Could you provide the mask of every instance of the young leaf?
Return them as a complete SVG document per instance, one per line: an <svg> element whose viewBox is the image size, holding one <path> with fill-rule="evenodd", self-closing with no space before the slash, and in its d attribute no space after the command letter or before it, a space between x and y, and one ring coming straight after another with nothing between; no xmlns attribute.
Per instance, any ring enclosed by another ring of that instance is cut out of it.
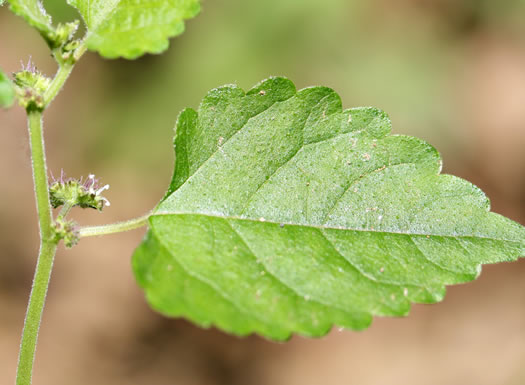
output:
<svg viewBox="0 0 525 385"><path fill-rule="evenodd" d="M37 29L42 35L48 39L53 34L54 30L50 16L46 12L42 4L41 0L8 0L12 12L24 18L29 24Z"/></svg>
<svg viewBox="0 0 525 385"><path fill-rule="evenodd" d="M15 96L15 92L12 84L9 78L3 73L0 68L0 108L8 108L13 104Z"/></svg>
<svg viewBox="0 0 525 385"><path fill-rule="evenodd" d="M489 202L481 190L462 179L449 175L440 175L441 161L438 152L430 145L413 137L390 135L391 124L385 113L374 108L358 108L342 111L340 97L332 90L321 86L297 91L291 81L272 77L246 93L232 85L213 90L206 96L198 112L186 108L178 118L175 141L176 159L174 176L168 193L149 219L150 230L133 257L134 272L150 303L157 310L169 316L183 316L205 327L212 325L238 335L255 332L272 339L284 340L294 333L310 336L323 336L334 325L352 329L366 329L374 316L402 316L408 314L411 302L432 303L442 300L446 286L472 280L480 274L480 264L514 260L525 254L525 227L489 211Z"/></svg>
<svg viewBox="0 0 525 385"><path fill-rule="evenodd" d="M196 16L200 9L199 0L68 0L69 4L77 8L85 21L88 31L86 41L87 47L91 50L97 51L103 56L109 58L123 57L129 59L133 59L146 53L160 53L168 48L168 38L181 34L184 29L184 20Z"/></svg>

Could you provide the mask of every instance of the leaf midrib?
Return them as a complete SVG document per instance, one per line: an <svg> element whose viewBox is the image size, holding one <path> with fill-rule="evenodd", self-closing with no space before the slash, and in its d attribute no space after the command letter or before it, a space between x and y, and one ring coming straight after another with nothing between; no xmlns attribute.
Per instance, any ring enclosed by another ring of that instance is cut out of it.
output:
<svg viewBox="0 0 525 385"><path fill-rule="evenodd" d="M436 233L415 233L399 231L392 231L364 229L353 228L349 227L308 224L285 222L278 222L261 218L257 219L247 217L230 215L218 215L209 213L176 211L156 211L150 216L150 220L156 216L169 216L174 215L201 216L241 221L247 221L257 223L262 223L278 225L314 228L324 230L341 230L367 233L371 233L414 236L435 237L467 239L479 239L505 242L520 245L521 247L522 241L474 235L456 235Z"/></svg>

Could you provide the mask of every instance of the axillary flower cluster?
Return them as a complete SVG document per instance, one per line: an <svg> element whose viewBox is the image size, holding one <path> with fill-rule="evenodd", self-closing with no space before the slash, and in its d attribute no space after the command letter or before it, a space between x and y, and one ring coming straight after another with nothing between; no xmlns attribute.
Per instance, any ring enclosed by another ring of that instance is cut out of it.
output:
<svg viewBox="0 0 525 385"><path fill-rule="evenodd" d="M91 208L100 211L106 206L110 206L110 202L105 197L101 195L104 191L109 189L109 185L99 186L99 180L95 178L95 175L91 174L85 179L65 178L64 174L62 171L59 179L54 178L49 187L50 199L51 205L55 208L63 207L55 222L55 237L57 241L64 240L65 247L73 247L78 241L78 233L76 223L66 220L65 217L71 208L77 206L83 208Z"/></svg>
<svg viewBox="0 0 525 385"><path fill-rule="evenodd" d="M71 207L78 206L82 208L92 208L101 211L104 206L110 206L110 202L106 198L101 195L102 192L109 189L109 184L99 187L99 180L95 178L95 175L91 174L85 179L65 178L63 172L60 178L53 181L50 186L50 198L53 208L57 208L61 206Z"/></svg>
<svg viewBox="0 0 525 385"><path fill-rule="evenodd" d="M47 77L38 70L30 58L26 66L22 61L21 64L22 69L18 72L14 73L14 82L16 91L20 105L27 110L35 109L42 110L45 104L44 97L44 92L48 89L51 82L51 79Z"/></svg>

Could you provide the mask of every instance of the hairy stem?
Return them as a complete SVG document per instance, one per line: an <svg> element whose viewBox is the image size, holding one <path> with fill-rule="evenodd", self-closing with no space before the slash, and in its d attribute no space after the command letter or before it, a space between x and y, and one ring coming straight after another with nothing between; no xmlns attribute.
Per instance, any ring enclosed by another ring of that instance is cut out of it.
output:
<svg viewBox="0 0 525 385"><path fill-rule="evenodd" d="M64 219L68 214L72 208L73 207L71 203L70 202L66 202L63 206L58 215L57 218Z"/></svg>
<svg viewBox="0 0 525 385"><path fill-rule="evenodd" d="M17 374L17 385L31 385L31 378L38 334L40 324L57 245L54 236L53 225L49 197L42 125L42 111L28 111L28 121L31 150L33 175L40 232L41 244L32 288L22 335Z"/></svg>
<svg viewBox="0 0 525 385"><path fill-rule="evenodd" d="M85 52L86 52L87 48L85 44L85 41L82 41L81 45L78 47L74 53L74 57L75 61L78 61Z"/></svg>
<svg viewBox="0 0 525 385"><path fill-rule="evenodd" d="M53 223L50 200L44 144L42 120L42 110L28 110L28 123L34 185L40 233L40 250L22 334L16 381L16 385L30 385L32 376L37 340L55 255L58 243L54 237ZM44 94L44 109L50 104L62 88L74 67L74 63L60 61L54 54L60 67L49 87ZM82 50L78 58L86 51ZM62 213L67 214L68 210Z"/></svg>
<svg viewBox="0 0 525 385"><path fill-rule="evenodd" d="M62 88L65 82L73 70L74 64L70 63L65 63L60 65L58 70L53 80L44 94L44 106L47 107L55 98Z"/></svg>
<svg viewBox="0 0 525 385"><path fill-rule="evenodd" d="M79 230L79 237L81 238L85 237L106 235L116 233L123 232L136 229L145 226L150 215L149 213L141 217L122 222L112 224L97 226L84 227Z"/></svg>
<svg viewBox="0 0 525 385"><path fill-rule="evenodd" d="M31 381L38 334L40 325L48 287L57 246L56 242L43 242L41 246L29 302L25 320L21 343L17 373L16 385L30 385Z"/></svg>
<svg viewBox="0 0 525 385"><path fill-rule="evenodd" d="M50 85L44 94L44 109L51 103L61 90L72 71L77 60L79 60L86 51L86 46L82 43L76 50L73 54L75 59L72 61L65 61L61 58L61 54L60 50L53 51L53 54L59 66L58 70L55 76Z"/></svg>
<svg viewBox="0 0 525 385"><path fill-rule="evenodd" d="M42 242L50 241L53 236L51 207L49 197L49 189L44 144L42 124L42 112L38 111L28 111L28 124L30 141L32 165L34 185L35 191L40 231L40 237Z"/></svg>

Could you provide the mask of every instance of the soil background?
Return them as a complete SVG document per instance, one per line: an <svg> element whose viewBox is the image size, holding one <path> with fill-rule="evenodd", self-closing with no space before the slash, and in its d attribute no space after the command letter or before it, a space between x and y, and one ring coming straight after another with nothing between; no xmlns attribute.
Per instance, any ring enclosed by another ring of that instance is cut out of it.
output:
<svg viewBox="0 0 525 385"><path fill-rule="evenodd" d="M45 115L47 156L51 172L78 176L94 173L112 186L107 195L113 205L102 213L74 210L73 214L81 224L102 224L142 215L158 202L170 181L173 163L172 136L177 114L186 106L196 107L209 89L232 82L246 89L270 75L286 75L300 88L312 85L329 85L341 95L345 107L373 105L388 111L396 133L420 136L438 148L444 160L444 172L464 177L482 188L490 197L493 210L525 224L525 1L391 0L202 0L202 14L187 23L186 34L173 40L166 55L146 56L136 61L106 60L89 53L81 60L66 86ZM525 260L486 267L478 281L449 288L444 302L430 306L416 305L405 319L376 319L369 329L360 333L334 330L325 338L312 340L296 337L282 345L255 336L239 339L213 329L205 331L183 320L166 319L149 309L130 271L130 256L145 232L139 230L102 238L82 240L72 251L59 248L41 330L34 376L34 385L242 385L437 384L517 385L525 382ZM21 107L0 113L0 384L14 384L18 347L38 246L38 237L25 118ZM47 48L37 34L4 7L0 9L0 67L11 73L31 57L41 70L51 76L56 69ZM43 1L57 21L74 18L76 13L61 1Z"/></svg>

